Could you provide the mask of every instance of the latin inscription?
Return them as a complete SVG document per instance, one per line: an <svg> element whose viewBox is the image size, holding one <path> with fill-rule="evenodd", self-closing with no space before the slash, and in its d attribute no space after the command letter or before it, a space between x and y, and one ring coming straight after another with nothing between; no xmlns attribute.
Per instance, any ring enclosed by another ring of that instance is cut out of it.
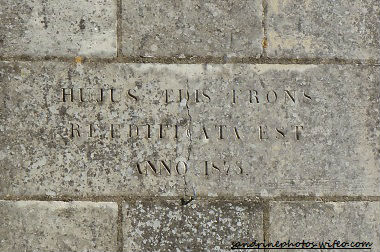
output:
<svg viewBox="0 0 380 252"><path fill-rule="evenodd" d="M61 88L61 102L77 102L81 103L86 102L95 103L136 102L143 99L141 95L142 92L137 89L132 89L120 90L116 88L80 88ZM233 89L224 94L226 101L232 104L236 104L240 102L254 104L276 104L276 103L288 105L306 102L310 102L312 99L311 95L305 91L285 90L265 90L261 92L253 89L251 90L237 90ZM207 90L166 89L164 90L160 90L161 100L163 104L180 103L184 101L191 103L201 103L208 104L213 102L211 93ZM145 99L150 97L145 96Z"/></svg>
<svg viewBox="0 0 380 252"><path fill-rule="evenodd" d="M164 139L176 139L191 138L202 140L202 139L207 140L211 139L216 140L239 140L243 141L249 135L255 135L257 140L261 141L277 139L293 139L297 141L301 139L302 132L305 126L301 125L292 125L287 128L282 126L271 128L265 125L261 125L247 129L241 129L237 126L225 125L192 125L192 133L189 127L176 124L172 125L164 124L142 124L138 125L132 124L109 124L107 125L95 123L91 123L87 125L76 123L70 123L70 125L66 132L72 139L77 138L100 138L104 139L129 138L134 140L143 139L155 140Z"/></svg>
<svg viewBox="0 0 380 252"><path fill-rule="evenodd" d="M195 163L193 168L188 162L181 160L176 161L170 160L148 160L136 163L136 167L138 174L142 175L146 175L150 174L158 176L184 175L191 169L197 170L197 172L205 176L218 175L232 176L237 175L244 175L245 168L247 168L247 164L241 161L232 162L224 160L214 161L207 160L202 162Z"/></svg>
<svg viewBox="0 0 380 252"><path fill-rule="evenodd" d="M303 124L298 123L282 125L279 121L277 125L255 124L243 125L230 123L226 120L223 124L210 122L200 123L192 122L189 113L186 117L180 116L169 118L175 122L170 124L163 122L150 122L146 118L138 118L145 123L128 123L128 117L125 123L105 123L100 120L85 123L78 121L70 122L64 130L64 135L73 141L78 140L94 141L98 139L110 141L119 139L134 143L142 140L156 142L168 140L183 141L211 141L213 145L219 142L251 142L282 141L296 143L303 140L303 131L308 128ZM103 106L122 103L143 105L153 98L157 106L169 106L173 105L189 109L189 106L201 106L205 107L220 106L220 97L225 105L234 106L241 104L259 106L266 106L281 105L276 109L280 110L287 106L295 106L299 104L311 104L313 100L312 95L307 90L275 89L263 89L259 91L255 89L230 89L216 94L204 89L161 89L153 91L139 88L120 89L115 87L99 88L71 87L60 88L59 101L67 106L78 104L94 104L94 106ZM249 166L249 161L241 159L235 162L228 160L205 160L190 164L187 160L158 160L144 159L129 165L134 167L135 174L141 175L168 176L184 175L194 168L199 175L210 176L214 175L223 176L244 176L244 171L248 170L243 166Z"/></svg>
<svg viewBox="0 0 380 252"><path fill-rule="evenodd" d="M379 120L378 110L379 68L374 66L324 65L287 65L217 64L213 65L185 64L121 64L42 62L25 63L5 62L3 68L8 69L2 79L1 134L3 153L0 163L5 170L2 182L4 194L63 195L157 195L164 196L193 195L215 196L280 195L284 193L344 195L377 194L378 152Z"/></svg>

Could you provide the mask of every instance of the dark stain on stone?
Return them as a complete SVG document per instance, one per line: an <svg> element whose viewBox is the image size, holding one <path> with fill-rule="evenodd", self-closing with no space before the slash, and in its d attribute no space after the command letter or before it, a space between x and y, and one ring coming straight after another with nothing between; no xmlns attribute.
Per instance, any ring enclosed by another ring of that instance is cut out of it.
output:
<svg viewBox="0 0 380 252"><path fill-rule="evenodd" d="M66 218L69 219L73 217L75 213L74 214L74 209L72 208L67 208L65 209L59 210L58 215L60 217Z"/></svg>
<svg viewBox="0 0 380 252"><path fill-rule="evenodd" d="M79 27L82 31L83 30L85 29L85 20L83 19L81 19L79 23Z"/></svg>
<svg viewBox="0 0 380 252"><path fill-rule="evenodd" d="M47 29L48 27L48 23L46 15L46 7L47 1L42 1L42 6L43 4L41 16L42 15L44 16L42 21L41 22L43 25L44 29Z"/></svg>
<svg viewBox="0 0 380 252"><path fill-rule="evenodd" d="M44 26L43 26L46 30L48 27L48 23L47 18L45 15L43 19L41 22Z"/></svg>
<svg viewBox="0 0 380 252"><path fill-rule="evenodd" d="M66 107L62 107L59 109L59 113L61 117L64 117L65 116L67 112L67 108Z"/></svg>
<svg viewBox="0 0 380 252"><path fill-rule="evenodd" d="M187 200L183 198L181 198L181 205L184 206L190 203L190 202L194 200L195 199L191 196L189 200Z"/></svg>
<svg viewBox="0 0 380 252"><path fill-rule="evenodd" d="M298 25L298 31L301 32L302 32L302 20L303 19L299 18L298 23L297 27Z"/></svg>

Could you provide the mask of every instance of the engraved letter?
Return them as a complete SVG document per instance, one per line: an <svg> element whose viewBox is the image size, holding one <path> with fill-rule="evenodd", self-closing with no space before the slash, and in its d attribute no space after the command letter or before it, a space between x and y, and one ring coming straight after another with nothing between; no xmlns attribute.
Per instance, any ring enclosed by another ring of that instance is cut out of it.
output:
<svg viewBox="0 0 380 252"><path fill-rule="evenodd" d="M303 130L303 126L295 126L295 138L296 140L300 140L300 136L301 134L300 129Z"/></svg>
<svg viewBox="0 0 380 252"><path fill-rule="evenodd" d="M74 129L74 125L75 124L71 123L71 138L74 138L74 131L78 132L77 133L77 137L80 137L80 133L79 128L80 128L79 124L76 124L76 129Z"/></svg>
<svg viewBox="0 0 380 252"><path fill-rule="evenodd" d="M236 102L236 90L232 90L232 103L235 104Z"/></svg>
<svg viewBox="0 0 380 252"><path fill-rule="evenodd" d="M84 102L83 95L83 88L79 88L80 96L80 102Z"/></svg>
<svg viewBox="0 0 380 252"><path fill-rule="evenodd" d="M115 124L111 124L110 127L110 136L111 138L115 138L116 134L116 132L114 128L115 128L114 125ZM120 125L115 125L115 126L119 126L120 128Z"/></svg>
<svg viewBox="0 0 380 252"><path fill-rule="evenodd" d="M237 139L241 139L238 133L237 128L238 127L234 127L234 132Z"/></svg>
<svg viewBox="0 0 380 252"><path fill-rule="evenodd" d="M256 101L256 103L260 103L259 102L257 95L257 91L255 90L249 90L250 94L250 103L253 103L253 97Z"/></svg>
<svg viewBox="0 0 380 252"><path fill-rule="evenodd" d="M147 125L147 137L148 139L151 138L151 127L148 123Z"/></svg>
<svg viewBox="0 0 380 252"><path fill-rule="evenodd" d="M219 127L219 139L224 139L223 134L223 127L226 127L226 125L221 125L217 126L216 124L216 127Z"/></svg>
<svg viewBox="0 0 380 252"><path fill-rule="evenodd" d="M310 95L309 95L304 92L304 96L306 99L311 100L312 99Z"/></svg>
<svg viewBox="0 0 380 252"><path fill-rule="evenodd" d="M176 166L176 170L179 175L182 175L187 173L188 167L187 163L183 161L179 161ZM180 164L184 164L182 165L183 169L183 174L181 174L180 170L179 172L180 168Z"/></svg>
<svg viewBox="0 0 380 252"><path fill-rule="evenodd" d="M94 129L93 124L89 124L89 132L88 136L90 137L94 137L93 136Z"/></svg>
<svg viewBox="0 0 380 252"><path fill-rule="evenodd" d="M70 97L70 101L73 102L73 88L66 88L62 88L62 101L65 102L66 102L66 96L69 95ZM67 89L70 90L70 93L66 93L66 91Z"/></svg>
<svg viewBox="0 0 380 252"><path fill-rule="evenodd" d="M165 92L165 100L167 104L171 102L173 101L170 101L170 96L169 91L171 93L174 91L171 89L166 89Z"/></svg>
<svg viewBox="0 0 380 252"><path fill-rule="evenodd" d="M211 162L212 166L211 164L212 168L216 170L220 173L220 168L218 167L212 162L212 164Z"/></svg>
<svg viewBox="0 0 380 252"><path fill-rule="evenodd" d="M160 163L160 174L162 174L162 169L163 167L170 176L171 173L171 169L172 163L173 162L169 161L169 166L165 161L161 160Z"/></svg>
<svg viewBox="0 0 380 252"><path fill-rule="evenodd" d="M110 91L110 98L111 102L115 102L114 97L114 93L115 89L113 88L111 88Z"/></svg>
<svg viewBox="0 0 380 252"><path fill-rule="evenodd" d="M205 175L208 176L209 175L208 172L208 161L205 161Z"/></svg>
<svg viewBox="0 0 380 252"><path fill-rule="evenodd" d="M142 171L139 163L136 163L136 167L138 171L139 174L143 174L143 172Z"/></svg>
<svg viewBox="0 0 380 252"><path fill-rule="evenodd" d="M202 129L205 136L205 139L209 139L205 126L203 126Z"/></svg>
<svg viewBox="0 0 380 252"><path fill-rule="evenodd" d="M179 138L178 137L178 125L175 125L175 139Z"/></svg>
<svg viewBox="0 0 380 252"><path fill-rule="evenodd" d="M129 89L128 91L128 95L136 101L138 101L138 97L134 94L131 92L135 91L133 89Z"/></svg>
<svg viewBox="0 0 380 252"><path fill-rule="evenodd" d="M265 137L266 135L267 134L265 128L266 130L267 126L259 126L259 139L262 140L268 139L268 137Z"/></svg>
<svg viewBox="0 0 380 252"><path fill-rule="evenodd" d="M243 170L242 165L243 167L242 163L238 162L236 162L237 167L240 169L240 172L237 172L237 174L243 174Z"/></svg>
<svg viewBox="0 0 380 252"><path fill-rule="evenodd" d="M280 128L276 128L276 132L277 132L279 136L275 137L278 138L284 138L285 136L285 132L284 134L283 128L278 129Z"/></svg>
<svg viewBox="0 0 380 252"><path fill-rule="evenodd" d="M189 101L189 96L190 96L188 91L186 90L184 90L180 89L179 92L179 102L182 102L182 99L186 99L184 100ZM183 96L182 92L183 92L185 97L181 97Z"/></svg>
<svg viewBox="0 0 380 252"><path fill-rule="evenodd" d="M165 137L166 135L164 130L164 126L166 128L169 128L169 125L165 125L159 124L159 138L161 139Z"/></svg>
<svg viewBox="0 0 380 252"><path fill-rule="evenodd" d="M277 93L273 90L272 90L268 92L267 95L267 99L268 103L272 103L270 97L270 93L272 93L274 98L274 99L273 103L277 101Z"/></svg>
<svg viewBox="0 0 380 252"><path fill-rule="evenodd" d="M204 92L206 91L204 89L202 93L202 94L204 94L202 95L208 99L208 102L212 101L211 100L210 96Z"/></svg>
<svg viewBox="0 0 380 252"><path fill-rule="evenodd" d="M289 97L293 103L297 102L295 100L295 91L293 91L293 95L289 92L291 91L285 90L285 103L287 103L287 97Z"/></svg>
<svg viewBox="0 0 380 252"><path fill-rule="evenodd" d="M131 124L130 126L129 124L129 137L132 137L134 135L133 132L133 130L131 129L135 128L135 131L134 132L137 134L134 136L138 137L139 135L139 127L136 125Z"/></svg>
<svg viewBox="0 0 380 252"><path fill-rule="evenodd" d="M97 100L97 102L103 102L104 100L104 90L102 87L100 90L100 100Z"/></svg>
<svg viewBox="0 0 380 252"><path fill-rule="evenodd" d="M155 166L156 165L151 162L152 161L147 161L147 164L150 166L147 166L151 168L150 169L155 173L153 174L157 174L157 170ZM147 170L148 172L148 169Z"/></svg>

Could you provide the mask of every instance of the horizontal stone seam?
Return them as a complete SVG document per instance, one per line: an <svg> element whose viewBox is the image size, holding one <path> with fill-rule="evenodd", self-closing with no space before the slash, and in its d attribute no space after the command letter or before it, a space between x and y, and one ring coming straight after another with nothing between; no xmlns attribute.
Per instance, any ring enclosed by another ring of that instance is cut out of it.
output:
<svg viewBox="0 0 380 252"><path fill-rule="evenodd" d="M67 57L56 57L52 56L42 57L29 57L25 56L15 57L4 57L0 56L0 61L15 62L53 62L86 63L150 63L173 64L301 64L305 65L309 64L320 65L330 65L334 64L341 65L355 65L378 66L380 65L380 61L376 60L352 59L353 60L341 59L333 59L311 58L282 58L278 59L272 58L236 58L214 57L189 57L183 58L165 57L155 58L133 57L102 58Z"/></svg>
<svg viewBox="0 0 380 252"><path fill-rule="evenodd" d="M327 202L353 202L357 201L368 202L380 202L380 196L307 196L286 196L264 197L254 196L224 197L214 197L198 196L192 200L201 201L213 201L244 202L248 200L259 203L263 203L281 201L304 201ZM1 196L0 200L11 201L64 201L62 202L79 201L104 202L115 202L119 204L125 201L134 201L171 200L175 201L176 200L180 201L185 198L178 196L106 196L83 197L77 196L62 196L58 197L42 196Z"/></svg>

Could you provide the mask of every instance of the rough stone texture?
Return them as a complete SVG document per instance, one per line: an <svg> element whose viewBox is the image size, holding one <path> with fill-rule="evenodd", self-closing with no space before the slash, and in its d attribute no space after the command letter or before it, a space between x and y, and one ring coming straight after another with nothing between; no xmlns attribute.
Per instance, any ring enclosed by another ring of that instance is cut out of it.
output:
<svg viewBox="0 0 380 252"><path fill-rule="evenodd" d="M63 1L59 0L32 0L28 1L0 0L0 56L58 56L67 57L81 55L81 56L110 57L116 56L116 0L67 0Z"/></svg>
<svg viewBox="0 0 380 252"><path fill-rule="evenodd" d="M18 63L2 62L1 66L0 149L0 195L167 195L239 196L252 195L270 196L277 195L379 195L379 124L379 66L321 65L171 65L149 64L118 64ZM139 137L129 137L129 124L151 125L151 134L148 139L147 126L140 127ZM62 88L72 88L74 93L73 103L67 94L65 103L62 99ZM179 89L188 89L191 95L188 100L179 98ZM96 97L100 98L100 88L105 88L103 103L95 102ZM168 98L170 103L166 104L164 90L173 89ZM171 126L167 129L163 127L162 139L159 135L159 124ZM79 88L83 88L83 102L79 101ZM114 91L114 103L110 100L111 87ZM92 88L93 98L89 97L88 88ZM285 89L293 95L294 101L286 94ZM296 125L303 126L296 135ZM197 103L194 90L199 90ZM234 88L236 96L234 104L232 97ZM218 125L227 125L222 128L223 138ZM92 138L89 125L93 123ZM115 129L111 137L111 123ZM175 125L179 126L175 139ZM155 166L155 173L147 161ZM76 130L79 124L80 138ZM167 168L160 162L165 160ZM74 129L71 136L71 122Z"/></svg>
<svg viewBox="0 0 380 252"><path fill-rule="evenodd" d="M231 244L235 241L245 241L254 237L261 240L263 239L262 225L263 220L261 207L253 202L249 201L242 202L214 201L216 202L198 201L193 201L185 206L181 205L180 201L139 201L126 204L123 212L124 220L124 251L131 251L138 252L148 251L153 252L158 251L162 252L171 251L189 251L199 252L208 251L231 251Z"/></svg>
<svg viewBox="0 0 380 252"><path fill-rule="evenodd" d="M374 242L373 252L380 252L380 64L380 0L55 0L0 0L0 252L93 251L130 252L231 251L231 245L271 242L333 241ZM242 62L250 64L187 64L191 62ZM186 64L130 64L125 62L177 62Z"/></svg>
<svg viewBox="0 0 380 252"><path fill-rule="evenodd" d="M117 227L116 223L117 217L117 207L116 203L69 202L71 203L51 201L53 202L31 201L0 201L0 249L2 252L27 251L37 251L41 252L50 251L113 251L117 252Z"/></svg>
<svg viewBox="0 0 380 252"><path fill-rule="evenodd" d="M326 0L321 1L307 0L268 0L268 11L267 24L268 46L267 52L269 57L302 58L319 58L366 59L380 60L380 2L377 0L366 0L358 1L336 0L332 1Z"/></svg>
<svg viewBox="0 0 380 252"><path fill-rule="evenodd" d="M342 241L358 241L360 242L365 241L374 242L372 250L353 250L355 251L379 251L380 247L380 202L330 202L326 203L322 202L278 202L271 204L270 221L270 227L271 241L281 240L284 241L300 241L304 240L317 242L320 241L333 241L336 239ZM351 251L351 250L329 250L332 251ZM296 251L311 251L302 249ZM285 249L283 251L295 251ZM268 250L272 252L277 250Z"/></svg>
<svg viewBox="0 0 380 252"><path fill-rule="evenodd" d="M262 51L263 29L262 23L263 11L261 0L245 0L239 1L229 0L225 1L183 0L178 1L164 0L123 0L122 5L122 51L125 56L162 57L207 56L250 57L259 57Z"/></svg>

